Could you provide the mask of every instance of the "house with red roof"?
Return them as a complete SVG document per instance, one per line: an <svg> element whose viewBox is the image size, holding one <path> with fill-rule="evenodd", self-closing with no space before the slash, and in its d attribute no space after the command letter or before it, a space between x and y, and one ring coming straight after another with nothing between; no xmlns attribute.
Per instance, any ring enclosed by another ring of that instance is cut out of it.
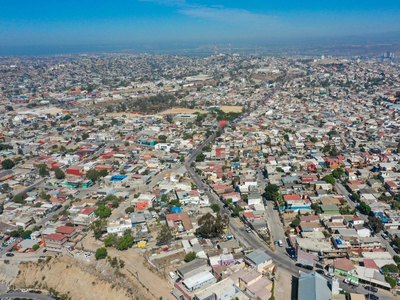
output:
<svg viewBox="0 0 400 300"><path fill-rule="evenodd" d="M59 253L64 253L65 251L64 245L66 244L68 239L67 236L60 234L54 233L48 235L44 238L45 244L46 249L49 251Z"/></svg>
<svg viewBox="0 0 400 300"><path fill-rule="evenodd" d="M56 231L57 234L61 234L65 236L69 239L73 239L78 235L78 231L74 228L76 227L66 226L61 226L57 228Z"/></svg>

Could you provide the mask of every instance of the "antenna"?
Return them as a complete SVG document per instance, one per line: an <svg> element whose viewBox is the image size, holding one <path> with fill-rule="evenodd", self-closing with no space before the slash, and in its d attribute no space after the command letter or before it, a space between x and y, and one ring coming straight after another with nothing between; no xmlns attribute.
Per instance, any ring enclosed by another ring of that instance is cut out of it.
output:
<svg viewBox="0 0 400 300"><path fill-rule="evenodd" d="M217 59L217 44L215 41L214 55L215 59Z"/></svg>

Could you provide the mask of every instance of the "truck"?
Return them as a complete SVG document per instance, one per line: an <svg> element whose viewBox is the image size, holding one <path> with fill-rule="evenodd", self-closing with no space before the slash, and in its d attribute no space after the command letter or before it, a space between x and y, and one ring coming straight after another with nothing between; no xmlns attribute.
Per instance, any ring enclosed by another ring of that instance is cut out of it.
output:
<svg viewBox="0 0 400 300"><path fill-rule="evenodd" d="M142 241L138 242L138 248L140 248L148 246L148 242L146 241Z"/></svg>

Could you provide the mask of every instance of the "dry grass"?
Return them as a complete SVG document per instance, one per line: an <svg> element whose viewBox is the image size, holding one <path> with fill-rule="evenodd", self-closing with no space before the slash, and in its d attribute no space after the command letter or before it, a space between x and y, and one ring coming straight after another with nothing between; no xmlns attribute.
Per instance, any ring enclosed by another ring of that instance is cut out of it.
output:
<svg viewBox="0 0 400 300"><path fill-rule="evenodd" d="M242 106L221 106L220 109L224 112L226 113L233 112L235 113L242 112Z"/></svg>

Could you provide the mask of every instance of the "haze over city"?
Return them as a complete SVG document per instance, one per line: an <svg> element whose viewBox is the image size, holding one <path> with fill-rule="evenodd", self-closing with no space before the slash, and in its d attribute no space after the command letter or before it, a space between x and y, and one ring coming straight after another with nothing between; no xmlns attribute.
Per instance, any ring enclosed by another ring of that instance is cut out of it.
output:
<svg viewBox="0 0 400 300"><path fill-rule="evenodd" d="M222 0L218 2L183 0L156 0L80 1L22 0L20 1L3 1L0 13L0 37L1 43L0 54L5 55L20 54L53 54L83 52L96 52L166 50L175 50L209 46L216 41L220 44L232 44L239 48L246 46L311 46L323 44L348 43L388 43L399 42L400 25L398 19L400 12L400 3L393 1L288 1L228 1Z"/></svg>

